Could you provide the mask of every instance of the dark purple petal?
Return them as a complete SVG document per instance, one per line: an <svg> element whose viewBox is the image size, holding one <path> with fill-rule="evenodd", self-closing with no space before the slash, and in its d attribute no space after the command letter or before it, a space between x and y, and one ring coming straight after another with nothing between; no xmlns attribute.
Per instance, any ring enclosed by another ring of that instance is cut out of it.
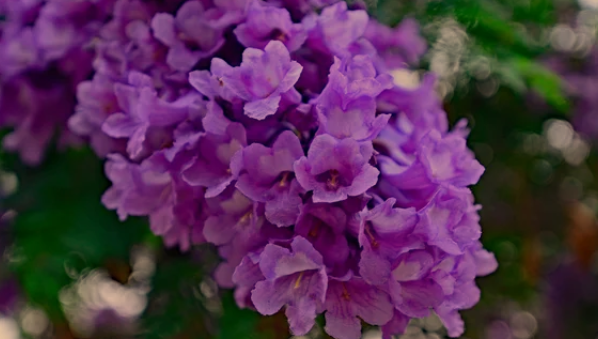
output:
<svg viewBox="0 0 598 339"><path fill-rule="evenodd" d="M326 332L335 338L342 339L357 339L361 338L361 324L359 318L373 325L382 325L388 323L393 315L393 306L387 293L376 287L368 284L361 278L355 277L347 281L330 279L325 304L326 311Z"/></svg>
<svg viewBox="0 0 598 339"><path fill-rule="evenodd" d="M252 1L248 12L246 21L235 29L234 32L237 38L244 46L249 47L263 49L272 40L277 40L283 42L290 52L295 51L301 47L307 38L307 33L302 24L294 24L291 20L289 12L283 8L278 8L259 1Z"/></svg>
<svg viewBox="0 0 598 339"><path fill-rule="evenodd" d="M381 327L383 336L381 337L384 339L392 339L394 335L403 334L409 322L410 318L399 311L395 309L394 312L393 317L388 323Z"/></svg>

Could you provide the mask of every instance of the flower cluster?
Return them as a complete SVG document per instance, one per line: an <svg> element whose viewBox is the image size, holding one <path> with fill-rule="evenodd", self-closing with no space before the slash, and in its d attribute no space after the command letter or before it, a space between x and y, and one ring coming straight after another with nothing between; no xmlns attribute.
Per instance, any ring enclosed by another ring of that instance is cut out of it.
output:
<svg viewBox="0 0 598 339"><path fill-rule="evenodd" d="M497 268L493 255L482 248L477 204L467 186L477 183L484 170L466 146L467 129L463 121L450 131L446 116L434 91L435 76L426 74L416 89L401 85L393 75L419 60L427 47L414 20L406 19L396 28L390 28L370 19L365 11L334 0L278 0L98 1L40 0L31 8L35 28L54 3L94 7L92 20L80 15L50 22L71 33L44 30L62 48L52 45L52 60L63 60L83 75L83 64L58 52L69 49L91 53L92 78L68 77L71 84L78 79L75 114L67 121L72 132L87 139L99 156L107 156L106 174L113 183L101 200L123 220L129 216L148 216L153 233L162 236L166 245L186 250L192 245L207 242L216 246L223 260L214 274L221 287L234 288L237 304L270 316L284 308L293 334L304 335L313 327L317 314L325 314L327 333L338 339L359 339L362 321L382 327L385 338L402 332L410 318L426 316L434 310L454 337L464 332L459 310L474 306L480 295L473 279ZM30 63L45 70L51 67L36 59ZM15 82L28 73L18 68ZM19 35L31 27L20 25Z"/></svg>
<svg viewBox="0 0 598 339"><path fill-rule="evenodd" d="M0 24L0 84L1 88L0 105L0 127L12 128L12 132L3 138L3 147L8 150L19 152L24 162L31 164L38 164L43 156L45 148L51 142L57 128L61 132L58 142L62 144L76 142L75 136L66 129L66 122L74 108L74 95L78 83L88 77L91 71L91 63L93 55L86 47L110 13L113 0L85 1L55 0L30 0L26 1L2 0L0 4L0 14L4 18Z"/></svg>

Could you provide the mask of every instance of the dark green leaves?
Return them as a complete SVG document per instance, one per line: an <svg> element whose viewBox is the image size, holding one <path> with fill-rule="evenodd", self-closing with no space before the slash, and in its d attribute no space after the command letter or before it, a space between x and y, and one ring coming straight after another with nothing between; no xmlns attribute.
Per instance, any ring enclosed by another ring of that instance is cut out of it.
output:
<svg viewBox="0 0 598 339"><path fill-rule="evenodd" d="M24 291L30 302L44 308L51 318L63 318L58 296L59 291L71 282L84 269L101 267L113 262L121 262L127 265L130 250L133 245L141 242L149 231L144 221L133 218L121 223L113 211L108 211L101 203L99 199L109 184L104 176L101 161L89 150L71 151L50 156L43 166L33 169L18 165L11 166L11 160L5 161L3 165L16 172L19 182L17 194L6 201L7 206L18 213L13 225L14 247L14 263L12 267L23 287Z"/></svg>
<svg viewBox="0 0 598 339"><path fill-rule="evenodd" d="M500 84L522 95L526 95L530 90L538 94L557 110L565 112L569 107L565 98L564 89L558 76L541 65L540 57L551 52L547 37L553 25L557 24L557 5L566 8L575 8L575 2L565 1L556 4L548 0L459 0L423 1L406 4L391 0L384 0L379 2L376 10L372 12L385 23L396 24L405 16L415 16L420 22L431 45L439 38L443 21L454 20L468 35L468 49L462 57L461 70L468 69L467 62L482 57L492 61L492 75L499 80ZM469 77L474 76L462 71L462 76ZM460 84L466 79L458 79Z"/></svg>

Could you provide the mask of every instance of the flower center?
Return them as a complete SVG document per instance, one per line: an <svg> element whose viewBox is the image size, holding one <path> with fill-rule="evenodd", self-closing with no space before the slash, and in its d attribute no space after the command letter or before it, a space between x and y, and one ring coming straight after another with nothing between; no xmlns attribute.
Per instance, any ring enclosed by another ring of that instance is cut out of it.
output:
<svg viewBox="0 0 598 339"><path fill-rule="evenodd" d="M294 289L298 289L300 285L301 280L303 276L304 272L300 272L298 277L294 285Z"/></svg>
<svg viewBox="0 0 598 339"><path fill-rule="evenodd" d="M196 51L201 50L201 47L198 42L194 40L186 34L182 32L181 31L178 35L179 40L182 41L186 48L192 51Z"/></svg>
<svg viewBox="0 0 598 339"><path fill-rule="evenodd" d="M312 227L309 233L308 234L309 237L313 238L317 237L322 226L322 222L320 219L316 218L314 218L314 222Z"/></svg>
<svg viewBox="0 0 598 339"><path fill-rule="evenodd" d="M344 300L348 301L352 298L350 298L350 294L347 289L345 283L342 283L342 286L343 290L341 295Z"/></svg>
<svg viewBox="0 0 598 339"><path fill-rule="evenodd" d="M329 172L329 178L327 181L327 186L331 189L335 189L338 187L338 183L339 173L337 170L332 170L330 171Z"/></svg>
<svg viewBox="0 0 598 339"><path fill-rule="evenodd" d="M253 212L251 211L250 211L246 213L239 219L239 223L244 225L248 223L249 221L253 216Z"/></svg>
<svg viewBox="0 0 598 339"><path fill-rule="evenodd" d="M294 178L294 174L293 172L285 171L280 174L278 180L278 185L282 188L286 187L292 180Z"/></svg>
<svg viewBox="0 0 598 339"><path fill-rule="evenodd" d="M284 42L288 41L288 37L286 33L281 30L277 28L276 28L272 30L269 36L269 39L272 40L276 40L280 41L284 43Z"/></svg>
<svg viewBox="0 0 598 339"><path fill-rule="evenodd" d="M169 139L167 140L166 140L161 144L160 149L163 149L170 148L174 145L174 141L173 139Z"/></svg>
<svg viewBox="0 0 598 339"><path fill-rule="evenodd" d="M370 240L371 246L375 249L379 248L379 244L372 232L371 227L371 223L369 222L367 222L365 226L365 232L368 237Z"/></svg>
<svg viewBox="0 0 598 339"><path fill-rule="evenodd" d="M319 183L325 183L326 190L335 191L340 187L345 187L350 185L350 182L344 178L339 171L335 169L330 170L322 173L315 176L316 181L321 182Z"/></svg>
<svg viewBox="0 0 598 339"><path fill-rule="evenodd" d="M115 111L116 110L115 107L114 103L110 102L106 102L108 103L104 103L102 107L104 112L108 114L109 114Z"/></svg>

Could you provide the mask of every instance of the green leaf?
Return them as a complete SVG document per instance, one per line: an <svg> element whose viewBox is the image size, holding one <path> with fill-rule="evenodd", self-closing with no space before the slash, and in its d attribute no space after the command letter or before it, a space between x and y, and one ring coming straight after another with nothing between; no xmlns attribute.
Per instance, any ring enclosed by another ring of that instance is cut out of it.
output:
<svg viewBox="0 0 598 339"><path fill-rule="evenodd" d="M247 309L239 309L230 290L223 294L222 299L223 313L219 323L220 332L217 339L235 339L239 338L250 339L287 339L290 335L288 332L288 323L283 311L273 316L266 317L262 316L255 311Z"/></svg>
<svg viewBox="0 0 598 339"><path fill-rule="evenodd" d="M563 95L563 83L560 77L540 64L523 58L513 58L510 62L514 70L519 73L524 77L529 88L534 90L542 96L550 104L561 112L567 112L569 105L567 98Z"/></svg>
<svg viewBox="0 0 598 339"><path fill-rule="evenodd" d="M13 226L14 246L16 259L11 268L19 279L30 302L43 308L54 319L60 319L64 317L58 297L60 290L73 281L72 275L77 274L85 269L100 267L112 261L128 262L130 249L135 244L141 243L149 231L146 222L141 219L131 218L125 222L120 222L114 211L107 210L101 203L101 196L109 184L104 176L102 162L88 149L52 154L39 168L28 168L5 156L3 165L16 172L19 182L18 193L6 201L7 206L18 212Z"/></svg>
<svg viewBox="0 0 598 339"><path fill-rule="evenodd" d="M271 339L273 336L261 336L256 333L257 324L261 317L257 312L246 309L239 309L234 300L232 293L229 292L224 294L222 299L223 309L223 315L220 320L220 331L218 339L234 339L238 338L257 339Z"/></svg>
<svg viewBox="0 0 598 339"><path fill-rule="evenodd" d="M158 258L155 275L152 280L152 289L148 296L149 304L142 317L144 332L142 338L147 339L178 338L201 339L210 338L207 327L212 317L205 307L205 299L199 290L203 275L201 263L193 261L190 256L173 251L163 250L160 258Z"/></svg>
<svg viewBox="0 0 598 339"><path fill-rule="evenodd" d="M537 60L542 55L550 51L545 39L546 32L557 22L557 13L553 0L455 0L429 1L406 4L391 0L380 0L376 12L378 19L388 24L394 25L401 21L404 16L415 16L419 21L430 44L434 44L442 27L441 23L449 19L456 21L467 32L469 49L463 57L463 67L467 67L467 60L474 60L473 56L489 58L492 64L498 66L493 68L494 75L502 81L502 85L522 94L529 90L534 90L544 97L551 105L561 111L566 111L568 107L563 88L557 76L544 68Z"/></svg>

